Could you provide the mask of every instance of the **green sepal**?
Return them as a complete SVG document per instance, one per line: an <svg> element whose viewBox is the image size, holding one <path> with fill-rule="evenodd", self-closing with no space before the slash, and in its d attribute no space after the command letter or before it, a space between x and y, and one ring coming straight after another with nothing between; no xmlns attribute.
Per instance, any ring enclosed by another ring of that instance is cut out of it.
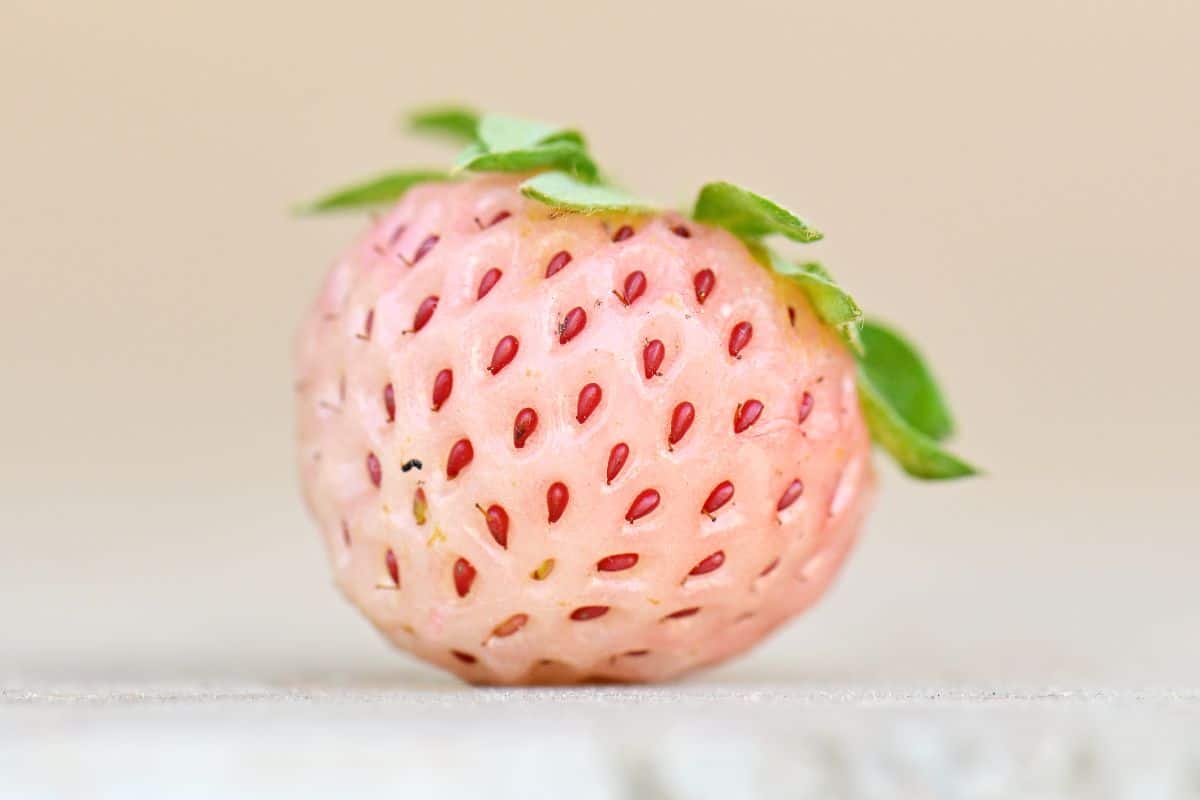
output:
<svg viewBox="0 0 1200 800"><path fill-rule="evenodd" d="M868 320L863 323L861 334L866 353L860 357L860 367L869 377L873 385L899 415L914 429L936 441L943 441L953 432L954 424L948 405L925 361L915 347L897 331L876 321Z"/></svg>
<svg viewBox="0 0 1200 800"><path fill-rule="evenodd" d="M699 222L720 226L743 239L754 240L772 234L780 234L794 241L805 243L819 240L824 236L794 214L776 203L762 196L728 182L715 182L704 185L698 195L692 216Z"/></svg>
<svg viewBox="0 0 1200 800"><path fill-rule="evenodd" d="M834 280L828 271L818 262L794 263L760 244L752 243L747 246L758 260L777 274L786 278L797 285L804 293L819 319L838 333L851 349L857 353L863 353L863 346L860 336L863 312L852 296Z"/></svg>
<svg viewBox="0 0 1200 800"><path fill-rule="evenodd" d="M465 144L476 140L480 116L475 110L466 107L452 106L434 106L419 109L409 114L407 118L408 126L411 130Z"/></svg>
<svg viewBox="0 0 1200 800"><path fill-rule="evenodd" d="M648 213L654 210L654 206L613 187L604 185L585 183L560 170L539 174L523 182L519 188L524 195L549 206L587 214L613 212Z"/></svg>
<svg viewBox="0 0 1200 800"><path fill-rule="evenodd" d="M316 213L365 209L389 204L398 200L412 187L420 183L449 180L449 175L443 171L431 170L410 170L393 172L380 175L343 187L296 209L298 213Z"/></svg>
<svg viewBox="0 0 1200 800"><path fill-rule="evenodd" d="M460 155L454 166L454 171L495 172L527 172L544 169L560 170L587 180L594 180L598 173L597 167L585 150L573 142L566 140L558 140L535 145L525 148L500 152L488 152L477 143L472 143Z"/></svg>
<svg viewBox="0 0 1200 800"><path fill-rule="evenodd" d="M977 469L941 447L938 443L909 424L895 407L891 405L866 371L860 365L857 385L860 404L873 440L887 451L906 473L917 478L929 480L941 480L965 477L977 474Z"/></svg>

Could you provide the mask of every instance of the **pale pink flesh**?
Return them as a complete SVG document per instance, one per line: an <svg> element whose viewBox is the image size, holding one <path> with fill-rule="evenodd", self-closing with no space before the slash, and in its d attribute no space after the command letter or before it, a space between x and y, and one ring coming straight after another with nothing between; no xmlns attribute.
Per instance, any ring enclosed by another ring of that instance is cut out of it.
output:
<svg viewBox="0 0 1200 800"><path fill-rule="evenodd" d="M341 588L394 643L475 682L510 683L665 679L742 651L821 596L856 535L871 494L870 444L858 408L852 359L834 334L818 323L798 289L768 273L730 234L688 221L681 236L677 217L562 215L518 195L515 178L492 176L461 183L417 186L334 267L298 339L300 464L305 495L323 531ZM685 401L694 407L694 420L678 443L669 444L672 414ZM569 489L569 501L557 522L548 523L547 490L558 481ZM452 480L445 473L453 445L466 438L474 455ZM659 493L659 504L632 523L625 520L635 498L649 488ZM493 537L485 511L497 504L507 513L506 550ZM514 421L525 407L537 411L537 428L515 448ZM656 339L666 350L658 376L646 379L643 350ZM453 372L453 391L436 411L431 403L436 376L445 369ZM510 335L520 344L510 363L490 373L497 344ZM752 398L763 407L753 424L735 433L738 406ZM580 389L594 383L602 391L600 402L579 422ZM586 324L563 344L561 322L576 308L586 311ZM737 488L731 499L705 514L709 494L726 480ZM645 289L630 306L623 302L628 275L643 272ZM636 565L620 570L597 569L603 558L636 553ZM626 461L608 482L610 453L619 442L629 446ZM436 311L413 333L414 310L436 296ZM781 513L776 506L796 478L804 492ZM690 572L717 551L725 555L718 568L692 576ZM696 274L712 270L711 289L697 302ZM504 273L480 299L480 281L494 268ZM729 338L742 321L752 326L752 337L738 333L732 357ZM402 583L396 588L386 556L393 551ZM379 462L380 487L365 464L371 453ZM549 558L555 566L542 581L532 575ZM390 383L394 420L383 399ZM461 559L475 572L466 586ZM414 505L428 518L418 525Z"/></svg>

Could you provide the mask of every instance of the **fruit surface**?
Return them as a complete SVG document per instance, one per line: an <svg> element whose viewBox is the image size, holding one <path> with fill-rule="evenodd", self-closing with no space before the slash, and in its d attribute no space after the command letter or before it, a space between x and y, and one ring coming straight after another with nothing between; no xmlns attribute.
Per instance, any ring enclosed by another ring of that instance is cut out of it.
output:
<svg viewBox="0 0 1200 800"><path fill-rule="evenodd" d="M869 436L860 411L853 358L837 335L817 319L800 289L761 266L733 235L674 215L567 214L521 196L518 175L487 175L462 181L426 183L411 189L333 268L298 336L297 381L301 473L306 499L319 524L341 589L393 643L472 682L508 684L667 679L742 651L823 594L852 544L873 491Z"/></svg>

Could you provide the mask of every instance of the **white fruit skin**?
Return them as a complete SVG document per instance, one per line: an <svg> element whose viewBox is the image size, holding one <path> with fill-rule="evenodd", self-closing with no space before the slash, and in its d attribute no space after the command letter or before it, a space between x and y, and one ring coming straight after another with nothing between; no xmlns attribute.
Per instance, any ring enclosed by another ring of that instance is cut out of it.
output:
<svg viewBox="0 0 1200 800"><path fill-rule="evenodd" d="M300 465L306 499L323 532L339 587L393 643L474 682L510 684L612 680L660 681L741 652L822 595L854 542L873 493L869 438L858 408L852 359L834 335L817 321L797 289L767 273L729 234L688 222L690 239L671 233L675 218L631 219L637 235L617 244L609 239L619 221L572 215L551 221L548 209L518 196L511 177L489 177L462 184L418 186L333 269L297 340ZM683 399L696 405L696 422L676 448L665 441L671 411ZM498 501L511 517L507 551L494 543L479 509ZM449 447L464 435L472 441L475 460L452 481L444 474ZM603 402L583 426L575 421L577 390L593 380L604 388ZM509 333L521 341L517 358L497 376L486 372L496 341ZM560 345L555 323L575 305L587 309L588 325L574 341ZM512 447L512 420L526 406L537 408L540 425L522 450ZM642 373L642 347L653 337L667 345L661 376L647 382ZM623 516L643 488L658 488L663 500L652 514L630 525ZM647 293L628 309L613 293L634 268L646 273ZM570 486L570 501L561 521L547 523L546 490L557 479ZM721 480L733 480L736 496L711 519L699 512L708 494ZM438 413L429 408L433 377L445 366L455 371L452 395ZM731 423L740 401L758 398L766 408L755 425L736 436ZM729 330L743 318L754 324L753 338L738 360L727 354ZM691 275L705 266L717 273L717 289L702 307L695 301ZM455 593L451 568L460 556L473 564L478 574L466 598ZM604 482L609 449L620 440L630 444L630 458L611 486ZM405 333L422 298L441 297L432 321L417 334ZM600 557L638 552L639 565L624 572L597 572ZM802 498L777 514L778 497L795 476L806 484ZM526 625L510 637L491 637L493 628L518 612L529 615ZM727 555L722 568L689 578L691 568L718 549ZM570 611L584 605L610 605L607 615L585 622L569 620ZM476 302L479 279L492 266L505 275L488 296ZM428 497L429 519L417 525L411 500L419 481ZM562 248L574 255L563 272L546 280L545 265ZM441 241L413 268L403 263L433 231ZM402 586L391 588L383 555L389 547L397 556ZM387 424L381 391L389 381L395 386L396 420ZM370 451L382 464L382 486L372 487L364 465ZM482 232L472 217L487 221L502 209L514 216ZM556 560L551 576L538 582L530 574L548 557ZM816 399L803 425L797 420L804 391ZM671 612L699 605L701 612L687 618L663 620ZM375 310L370 340L358 338L370 308ZM399 464L420 458L424 469L401 472ZM407 227L393 247L388 240L401 222ZM777 556L780 564L766 576L759 575ZM454 649L477 659L464 664Z"/></svg>

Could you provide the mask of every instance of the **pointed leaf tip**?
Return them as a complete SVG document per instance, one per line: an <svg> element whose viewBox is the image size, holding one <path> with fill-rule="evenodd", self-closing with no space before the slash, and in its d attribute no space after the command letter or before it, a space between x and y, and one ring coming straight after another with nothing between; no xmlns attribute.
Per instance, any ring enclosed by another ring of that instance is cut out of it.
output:
<svg viewBox="0 0 1200 800"><path fill-rule="evenodd" d="M722 227L744 239L756 239L772 234L782 235L794 241L805 243L816 241L823 238L822 234L796 215L769 199L728 182L714 182L703 186L696 200L693 216L697 221Z"/></svg>
<svg viewBox="0 0 1200 800"><path fill-rule="evenodd" d="M416 132L438 137L461 143L468 143L476 139L480 115L472 109L461 106L444 105L420 108L407 115L407 123L410 130Z"/></svg>

